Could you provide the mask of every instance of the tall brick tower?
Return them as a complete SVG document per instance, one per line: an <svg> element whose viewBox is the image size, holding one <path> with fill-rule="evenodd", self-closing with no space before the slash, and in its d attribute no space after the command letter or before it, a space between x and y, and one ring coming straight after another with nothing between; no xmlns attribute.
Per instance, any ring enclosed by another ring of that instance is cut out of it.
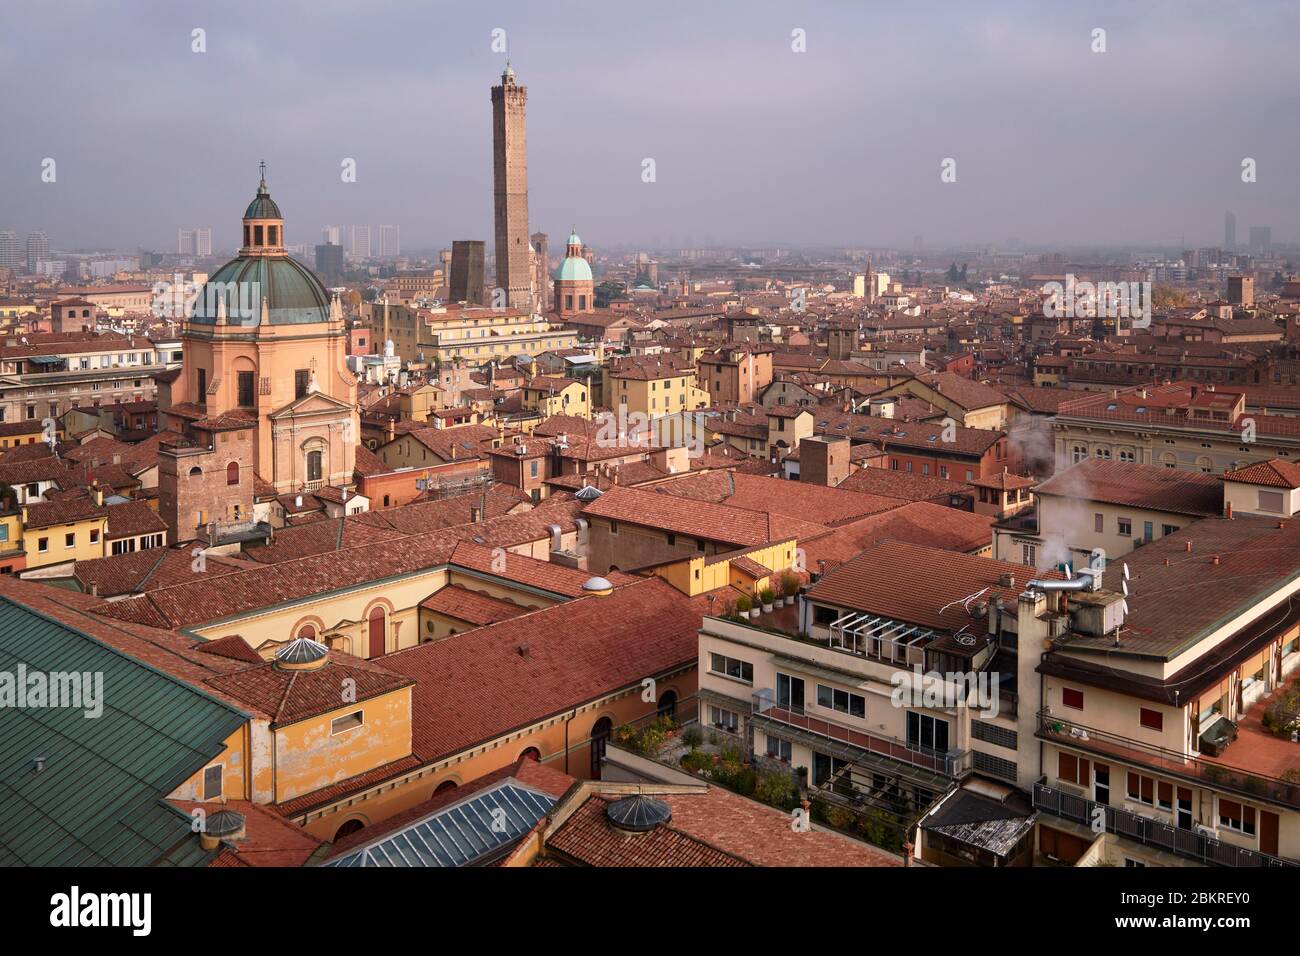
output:
<svg viewBox="0 0 1300 956"><path fill-rule="evenodd" d="M528 230L528 210L525 114L527 88L516 84L514 72L508 63L498 86L492 86L494 158L494 197L496 260L496 286L505 290L507 307L523 309L533 309Z"/></svg>

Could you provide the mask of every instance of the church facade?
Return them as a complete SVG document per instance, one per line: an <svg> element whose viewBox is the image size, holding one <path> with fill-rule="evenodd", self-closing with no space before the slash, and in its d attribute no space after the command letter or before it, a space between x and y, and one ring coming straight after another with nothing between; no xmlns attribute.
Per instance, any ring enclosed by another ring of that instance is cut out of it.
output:
<svg viewBox="0 0 1300 956"><path fill-rule="evenodd" d="M313 272L286 254L284 238L284 220L263 179L243 218L243 245L237 257L218 270L203 287L183 330L183 369L161 398L167 427L186 436L189 453L178 484L214 470L234 474L240 456L257 476L281 494L312 492L327 486L352 488L359 429L356 379L347 366L348 336L339 301L331 298ZM239 502L216 502L208 515L190 515L182 506L176 540L193 538L191 523L200 517L212 522L249 514ZM248 447L244 456L220 454L233 441ZM216 458L200 464L194 456L206 450ZM168 489L160 485L160 509L167 504ZM176 501L186 498L182 487L174 490ZM231 481L232 490L244 483Z"/></svg>

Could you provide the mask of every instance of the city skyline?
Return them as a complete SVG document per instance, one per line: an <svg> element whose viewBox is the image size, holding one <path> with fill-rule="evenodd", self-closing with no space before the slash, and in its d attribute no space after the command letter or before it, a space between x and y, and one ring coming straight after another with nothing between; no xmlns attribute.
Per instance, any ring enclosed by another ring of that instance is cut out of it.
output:
<svg viewBox="0 0 1300 956"><path fill-rule="evenodd" d="M1086 12L1044 12L1014 2L977 13L937 3L948 30L917 14L758 5L742 19L728 6L683 16L666 10L631 27L629 14L583 8L590 44L564 34L563 20L521 6L485 15L386 9L381 31L339 5L306 22L290 4L271 9L237 4L201 15L162 12L144 23L122 17L121 5L5 12L4 71L15 71L89 29L148 55L169 83L151 87L152 109L125 95L84 116L73 94L94 70L101 90L123 82L139 57L90 53L48 79L41 98L17 98L14 122L40 132L0 160L0 173L10 183L0 228L47 232L61 249L167 247L179 221L216 222L257 162L266 158L275 188L302 211L288 243L310 245L326 222L399 222L409 249L436 249L458 236L491 236L491 112L485 90L510 60L530 92L531 225L556 234L576 219L596 245L905 245L918 232L935 245L1021 241L1037 246L1214 243L1224 207L1233 209L1242 226L1270 225L1277 243L1295 242L1300 189L1284 167L1300 142L1285 116L1285 90L1296 86L1294 58L1267 52L1297 26L1297 14L1278 3L1229 12L1204 4L1136 11L1105 4ZM203 148L143 152L160 115L192 121ZM247 99L233 112L213 105L253 90L251 75L280 94ZM409 149L386 150L375 131L399 124ZM1214 137L1188 137L1194 116L1215 118ZM431 61L425 38L435 20L445 42ZM213 248L232 248L237 238L218 226ZM1256 182L1241 182L1242 159L1256 160ZM956 182L941 182L941 162L956 159ZM1089 49L1096 28L1107 30L1104 54ZM191 52L193 29L203 29L204 53ZM46 158L56 162L56 181L41 181ZM1248 51L1250 72L1227 67ZM356 161L354 183L340 175L346 161ZM643 182L646 159L654 160L654 182Z"/></svg>

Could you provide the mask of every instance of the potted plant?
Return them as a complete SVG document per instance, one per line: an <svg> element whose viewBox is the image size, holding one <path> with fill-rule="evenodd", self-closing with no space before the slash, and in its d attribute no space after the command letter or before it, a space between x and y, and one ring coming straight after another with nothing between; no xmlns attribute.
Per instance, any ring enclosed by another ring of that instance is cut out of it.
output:
<svg viewBox="0 0 1300 956"><path fill-rule="evenodd" d="M774 593L773 589L769 587L765 587L761 591L759 596L762 604L762 609L764 613L770 613L773 611Z"/></svg>
<svg viewBox="0 0 1300 956"><path fill-rule="evenodd" d="M751 613L752 603L751 599L746 595L742 595L735 600L735 610L737 615L743 619L749 617Z"/></svg>
<svg viewBox="0 0 1300 956"><path fill-rule="evenodd" d="M786 572L781 579L781 587L786 603L790 606L794 606L796 601L800 586L799 578L792 573Z"/></svg>

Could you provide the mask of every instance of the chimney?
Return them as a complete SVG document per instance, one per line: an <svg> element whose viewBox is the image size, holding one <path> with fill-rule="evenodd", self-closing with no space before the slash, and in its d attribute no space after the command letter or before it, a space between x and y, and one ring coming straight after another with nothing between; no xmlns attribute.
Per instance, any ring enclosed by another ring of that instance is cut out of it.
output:
<svg viewBox="0 0 1300 956"><path fill-rule="evenodd" d="M294 504L296 508L301 508L303 503L303 499L301 494L295 495L295 500Z"/></svg>
<svg viewBox="0 0 1300 956"><path fill-rule="evenodd" d="M999 582L1000 586L1007 589L1014 588L1015 584L1015 576L1011 573L1005 572L1000 575Z"/></svg>
<svg viewBox="0 0 1300 956"><path fill-rule="evenodd" d="M1188 553L1192 552L1193 548L1192 540L1185 541L1185 551Z"/></svg>
<svg viewBox="0 0 1300 956"><path fill-rule="evenodd" d="M391 442L395 439L396 425L396 418L391 416L390 416L386 424L386 440Z"/></svg>
<svg viewBox="0 0 1300 956"><path fill-rule="evenodd" d="M1211 558L1211 564L1217 567L1220 563L1220 555L1213 555Z"/></svg>
<svg viewBox="0 0 1300 956"><path fill-rule="evenodd" d="M1231 502L1227 502L1225 508L1225 517L1230 520L1233 519L1233 510Z"/></svg>

